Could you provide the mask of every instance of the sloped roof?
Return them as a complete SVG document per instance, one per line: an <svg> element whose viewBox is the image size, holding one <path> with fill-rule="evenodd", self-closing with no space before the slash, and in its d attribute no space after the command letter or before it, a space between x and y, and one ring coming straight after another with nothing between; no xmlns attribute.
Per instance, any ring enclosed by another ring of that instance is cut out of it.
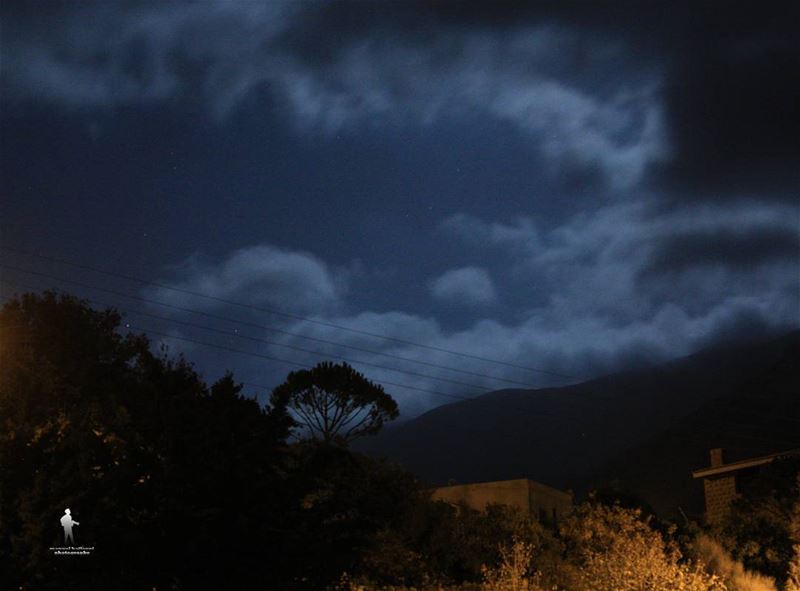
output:
<svg viewBox="0 0 800 591"><path fill-rule="evenodd" d="M779 458L800 455L800 449L795 449L744 460L724 464L720 466L702 468L692 472L693 478L704 478L742 470L770 463Z"/></svg>

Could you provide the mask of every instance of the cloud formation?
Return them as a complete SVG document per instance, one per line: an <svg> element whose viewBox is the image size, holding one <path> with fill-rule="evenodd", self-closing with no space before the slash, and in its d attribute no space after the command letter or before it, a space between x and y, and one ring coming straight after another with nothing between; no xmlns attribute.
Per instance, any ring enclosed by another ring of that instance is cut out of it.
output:
<svg viewBox="0 0 800 591"><path fill-rule="evenodd" d="M448 217L440 223L440 228L452 237L455 237L473 246L497 246L511 249L517 254L533 253L540 244L540 235L533 221L528 217L518 217L509 223L496 221L488 222L473 216L462 213L457 213Z"/></svg>
<svg viewBox="0 0 800 591"><path fill-rule="evenodd" d="M45 17L18 18L20 24L5 43L2 77L12 96L76 107L150 103L199 95L219 119L259 93L266 93L290 113L297 127L306 131L338 131L358 124L371 126L408 121L420 126L447 118L487 117L512 124L526 134L556 175L569 170L593 170L617 189L636 185L650 164L662 161L668 153L656 73L615 72L614 65L626 61L622 46L610 40L594 40L591 48L582 48L590 69L603 73L604 83L599 89L571 79L571 56L583 42L572 30L547 24L520 26L501 31L484 27L443 29L438 35L423 39L388 35L381 29L352 37L324 58L308 59L285 40L308 19L308 11L291 2L246 3L206 2L103 7L93 4L57 9Z"/></svg>
<svg viewBox="0 0 800 591"><path fill-rule="evenodd" d="M647 183L670 187L670 199L736 199L762 192L759 198L793 200L800 177L799 125L800 45L793 24L799 15L785 4L759 10L729 5L721 12L711 3L539 3L407 2L382 5L380 10L364 2L302 3L284 0L260 3L213 0L204 2L50 3L44 6L4 3L1 74L5 99L42 101L78 109L200 100L221 122L238 109L283 109L301 133L340 132L350 129L485 118L508 123L527 136L555 178L591 177L618 192Z"/></svg>
<svg viewBox="0 0 800 591"><path fill-rule="evenodd" d="M469 239L480 234L490 247L501 248L507 253L506 263L515 277L529 277L546 296L529 310L530 319L543 328L552 325L563 331L579 325L593 326L592 333L604 333L619 346L634 334L648 334L652 349L684 353L731 336L739 324L746 321L752 333L765 333L782 326L798 326L798 296L800 292L798 227L800 212L796 207L753 202L736 206L698 206L664 212L655 200L605 206L589 214L579 214L544 233L535 231L533 222L516 220L506 225L463 215L452 216L441 225L446 232L463 237L474 249L480 247ZM530 228L529 236L519 230L520 226Z"/></svg>
<svg viewBox="0 0 800 591"><path fill-rule="evenodd" d="M432 296L441 301L459 304L474 305L484 305L494 302L497 298L496 290L488 271L474 266L448 270L431 282L430 289Z"/></svg>
<svg viewBox="0 0 800 591"><path fill-rule="evenodd" d="M197 255L171 268L170 277L160 282L163 286L145 289L148 297L171 304L207 309L225 307L224 299L254 306L276 307L287 313L299 314L311 311L332 310L338 305L345 287L328 265L310 253L290 251L266 245L241 248L219 262L202 261ZM200 294L205 297L198 297L190 294Z"/></svg>
<svg viewBox="0 0 800 591"><path fill-rule="evenodd" d="M134 106L137 114L165 107L206 115L222 137L240 115L263 114L304 138L339 135L385 142L386 153L414 152L397 170L375 159L381 181L363 189L387 198L349 226L361 229L380 216L403 238L416 231L420 251L437 215L443 217L437 237L451 242L417 270L419 251L405 260L386 235L376 236L384 261L364 251L363 271L349 272L331 263L354 255L345 249L332 254L315 236L294 250L269 244L240 248L228 240L229 254L214 262L197 255L161 273L164 285L217 298L209 301L169 289L149 289L146 295L165 302L235 314L221 299L283 310L308 319L259 317L286 332L250 332L272 340L257 350L307 363L345 355L374 365L360 367L372 378L445 393L468 394L504 386L496 377L537 385L559 383L688 353L707 345L798 326L800 297L797 189L800 180L797 19L776 10L717 9L713 3L544 3L402 2L375 6L362 2L220 2L4 4L1 73L5 117L32 104L54 106L57 114L92 113ZM416 176L415 163L432 161L425 174L458 181L440 151L458 138L452 129L487 129L491 150L476 146L475 155L523 173L510 180L490 169L461 202L446 196L395 225L409 186L425 187L430 176ZM325 142L297 142L281 155L313 166L328 160ZM407 414L448 400L437 395L393 386ZM265 361L237 361L236 368L275 384L289 367L265 370ZM431 315L429 297L462 305L451 317ZM392 281L419 286L420 296L405 290L399 302ZM482 374L478 376L413 363L414 360ZM530 371L478 359L493 359L542 371ZM480 203L479 192L488 188L493 203ZM378 364L414 371L415 375L378 368ZM232 166L233 184L243 170ZM319 154L302 151L320 143ZM569 192L579 184L586 195ZM286 346L317 350L309 354Z"/></svg>
<svg viewBox="0 0 800 591"><path fill-rule="evenodd" d="M347 280L336 281L337 269L315 257L265 246L240 251L216 265L208 265L177 284L236 299L246 296L278 306L297 305L296 299L312 293L307 320L266 319L284 333L262 332L273 344L266 347L270 355L312 365L322 359L347 360L375 380L385 383L408 417L448 401L448 395L471 396L489 390L523 384L542 386L574 382L608 372L665 361L711 345L763 337L800 325L798 298L800 291L796 229L800 214L795 207L753 202L732 208L715 205L663 212L656 201L609 205L590 214L580 214L547 231L537 230L534 222L520 217L508 224L458 214L442 221L442 228L475 251L496 251L499 275L516 288L533 283L545 296L518 313L515 321L505 323L490 317L477 319L460 329L445 328L439 320L411 310L359 310L347 305ZM472 304L490 302L495 284L481 268L464 266L429 280L436 297ZM237 366L244 375L264 375L266 362L242 359ZM271 379L277 384L287 369L270 365ZM338 305L319 308L319 300Z"/></svg>

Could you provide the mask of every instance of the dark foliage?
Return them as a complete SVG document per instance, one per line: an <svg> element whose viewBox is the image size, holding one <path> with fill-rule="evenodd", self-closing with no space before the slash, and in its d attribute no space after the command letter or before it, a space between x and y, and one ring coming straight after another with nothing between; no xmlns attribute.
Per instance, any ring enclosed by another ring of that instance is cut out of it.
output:
<svg viewBox="0 0 800 591"><path fill-rule="evenodd" d="M733 503L731 512L719 529L719 536L733 556L742 561L747 568L760 572L781 581L785 579L789 563L793 555L793 544L800 544L800 458L789 456L762 467L756 476L747 482L740 497Z"/></svg>
<svg viewBox="0 0 800 591"><path fill-rule="evenodd" d="M230 374L208 388L187 361L153 353L145 336L121 333L121 318L114 310L96 311L76 297L27 294L4 305L0 318L0 588L51 589L225 589L230 588L319 589L337 580L344 571L369 574L387 580L402 578L396 566L391 571L386 553L400 546L411 548L428 503L427 495L407 472L331 444L338 440L286 443L293 423L280 396L275 407L265 408L240 394L241 387ZM348 404L364 404L368 420L350 434L377 430L384 419L398 413L393 400L350 367L321 365L322 384L340 395L349 385ZM57 557L49 549L64 542L59 520L68 506L77 522L75 544L95 547L90 557Z"/></svg>
<svg viewBox="0 0 800 591"><path fill-rule="evenodd" d="M292 372L288 375L287 380L273 391L271 401L274 406L290 408L295 419L295 423L314 438L329 443L347 444L358 437L376 433L387 420L392 420L398 416L398 405L380 386L372 383L346 363L338 364L323 362L311 369Z"/></svg>
<svg viewBox="0 0 800 591"><path fill-rule="evenodd" d="M292 557L294 571L289 578L294 588L318 589L337 580L343 572L380 574L380 567L370 567L369 562L385 537L385 532L398 532L420 504L427 502L427 496L411 475L389 464L350 452L342 447L309 440L292 448L291 473L285 485L295 500L291 510L292 529L284 539L286 553Z"/></svg>
<svg viewBox="0 0 800 591"><path fill-rule="evenodd" d="M0 589L23 583L27 589L81 589L224 588L239 580L271 582L273 574L264 570L264 557L280 550L280 539L268 530L281 522L281 461L289 424L285 413L264 411L256 402L243 398L230 375L208 389L188 363L154 355L145 336L119 334L120 316L114 311L97 312L75 298L46 293L41 296L27 295L7 303L0 314L0 467L0 557ZM75 528L76 544L96 548L90 557L56 557L48 549L63 542L59 519L68 506L80 525Z"/></svg>

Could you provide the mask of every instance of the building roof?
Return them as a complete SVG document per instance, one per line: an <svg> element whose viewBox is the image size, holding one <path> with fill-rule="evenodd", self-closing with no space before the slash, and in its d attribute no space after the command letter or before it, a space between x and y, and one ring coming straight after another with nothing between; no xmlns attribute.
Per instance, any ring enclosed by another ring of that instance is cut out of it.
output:
<svg viewBox="0 0 800 591"><path fill-rule="evenodd" d="M512 487L526 484L535 488L542 489L571 498L573 497L572 491L564 491L528 478L517 478L504 480L454 484L432 488L433 491L442 491L471 488L496 487Z"/></svg>
<svg viewBox="0 0 800 591"><path fill-rule="evenodd" d="M728 463L718 466L704 468L693 471L692 474L694 478L704 478L742 470L770 463L776 459L797 455L800 455L800 449L795 449L771 454L754 458Z"/></svg>

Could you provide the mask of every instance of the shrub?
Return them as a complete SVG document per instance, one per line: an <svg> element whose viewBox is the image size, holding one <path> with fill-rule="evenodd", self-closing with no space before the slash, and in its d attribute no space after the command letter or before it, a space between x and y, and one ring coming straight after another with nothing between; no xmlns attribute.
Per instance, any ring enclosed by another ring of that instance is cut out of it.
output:
<svg viewBox="0 0 800 591"><path fill-rule="evenodd" d="M729 591L776 591L774 580L761 574L746 570L743 564L737 561L723 548L721 544L707 536L702 535L697 538L695 545L698 552L708 566L708 569L716 574L724 580Z"/></svg>
<svg viewBox="0 0 800 591"><path fill-rule="evenodd" d="M561 528L569 553L570 568L564 570L567 577L566 586L577 591L727 591L720 577L707 573L698 562L684 560L670 532L665 535L657 531L651 526L649 517L642 517L641 510L591 504L585 504L577 509Z"/></svg>
<svg viewBox="0 0 800 591"><path fill-rule="evenodd" d="M540 575L532 569L533 548L531 544L517 539L509 546L500 547L500 563L496 568L483 567L484 583L484 590L489 591L543 591L539 584Z"/></svg>

